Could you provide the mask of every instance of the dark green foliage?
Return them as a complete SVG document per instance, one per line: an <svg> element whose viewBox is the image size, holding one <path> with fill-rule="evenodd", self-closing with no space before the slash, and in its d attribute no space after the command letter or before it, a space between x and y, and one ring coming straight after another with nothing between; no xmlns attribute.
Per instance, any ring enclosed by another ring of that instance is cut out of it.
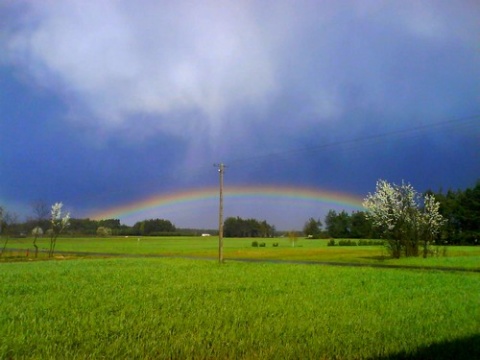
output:
<svg viewBox="0 0 480 360"><path fill-rule="evenodd" d="M338 241L338 246L357 246L357 242L354 240L346 239L342 239Z"/></svg>
<svg viewBox="0 0 480 360"><path fill-rule="evenodd" d="M264 242L260 242L259 245L259 247L266 247L266 243Z"/></svg>
<svg viewBox="0 0 480 360"><path fill-rule="evenodd" d="M277 242L275 242L271 245L274 247L278 247L279 245L279 243Z"/></svg>
<svg viewBox="0 0 480 360"><path fill-rule="evenodd" d="M341 239L336 243L334 239L330 239L327 244L327 246L383 246L385 241L381 240L369 240L361 239L357 241L356 240L346 239Z"/></svg>
<svg viewBox="0 0 480 360"><path fill-rule="evenodd" d="M264 220L263 221L259 221L255 219L243 219L239 217L230 217L225 220L224 225L224 236L227 237L269 237L273 237L275 232L275 228Z"/></svg>
<svg viewBox="0 0 480 360"><path fill-rule="evenodd" d="M320 220L315 220L314 218L310 218L305 224L303 230L304 235L308 237L309 238L317 239L320 237L322 224Z"/></svg>
<svg viewBox="0 0 480 360"><path fill-rule="evenodd" d="M119 229L121 228L121 224L119 219L105 219L103 220L99 220L98 222L98 226L109 227L107 228L114 229Z"/></svg>
<svg viewBox="0 0 480 360"><path fill-rule="evenodd" d="M330 210L327 214L325 218L326 229L329 235L334 238L346 238L350 237L350 217L348 213L344 211L338 213L334 210Z"/></svg>
<svg viewBox="0 0 480 360"><path fill-rule="evenodd" d="M441 228L441 233L437 239L437 244L442 244L446 241L449 244L469 244L476 245L480 244L480 179L473 188L468 188L464 191L460 190L454 191L449 189L445 195L441 190L437 194L430 190L426 193L433 194L440 203L440 212L448 222Z"/></svg>
<svg viewBox="0 0 480 360"><path fill-rule="evenodd" d="M146 220L136 223L133 227L135 235L149 235L165 233L172 233L176 231L175 227L169 220L159 219L149 219L151 220Z"/></svg>
<svg viewBox="0 0 480 360"><path fill-rule="evenodd" d="M379 234L374 228L371 221L366 217L366 213L363 211L355 211L349 214L345 211L338 213L334 210L330 210L325 217L326 233L329 237L336 238L350 238L363 239L378 238Z"/></svg>
<svg viewBox="0 0 480 360"><path fill-rule="evenodd" d="M258 247L259 246L258 241L253 241L252 243L252 247Z"/></svg>
<svg viewBox="0 0 480 360"><path fill-rule="evenodd" d="M75 218L71 218L69 227L66 229L66 233L72 235L96 235L98 227L104 227L112 229L112 235L135 235L131 230L132 228L125 225L121 225L119 219L92 220L88 218L82 219ZM33 228L38 225L32 224L28 227ZM47 226L43 228L49 228Z"/></svg>
<svg viewBox="0 0 480 360"><path fill-rule="evenodd" d="M360 239L358 242L358 246L382 246L386 243L382 240L368 240Z"/></svg>
<svg viewBox="0 0 480 360"><path fill-rule="evenodd" d="M71 234L76 234L95 235L98 227L99 227L99 222L95 220L88 219L79 219L71 218L70 220L70 224L67 231Z"/></svg>
<svg viewBox="0 0 480 360"><path fill-rule="evenodd" d="M366 217L366 213L363 211L354 211L350 216L350 238L364 239L377 238L378 236L372 225L372 222Z"/></svg>

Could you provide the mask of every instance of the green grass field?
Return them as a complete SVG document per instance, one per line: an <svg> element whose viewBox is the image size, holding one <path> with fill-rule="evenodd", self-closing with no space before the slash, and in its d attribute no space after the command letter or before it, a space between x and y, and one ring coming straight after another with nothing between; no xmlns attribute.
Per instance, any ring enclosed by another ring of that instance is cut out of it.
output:
<svg viewBox="0 0 480 360"><path fill-rule="evenodd" d="M0 264L2 279L0 286L0 359L31 358L76 358L169 359L173 358L220 359L234 358L291 359L357 359L414 357L419 358L471 358L480 355L480 275L476 273L445 272L416 270L339 267L286 264L228 262L221 265L214 261L177 259L113 258L6 263Z"/></svg>
<svg viewBox="0 0 480 360"><path fill-rule="evenodd" d="M312 240L300 239L294 248L287 238L265 239L238 239L224 238L224 256L225 260L238 259L254 259L285 260L321 262L339 262L369 264L439 267L474 269L480 270L480 246L451 246L447 248L447 256L430 257L426 259L420 258L389 259L383 246L327 247L327 240ZM183 256L214 258L218 257L218 237L113 237L109 238L58 238L57 248L58 252L75 252L150 255ZM11 239L8 248L25 249L25 252L17 252L19 260L25 260L27 248L29 250L29 257L33 258L33 251L32 238ZM48 239L44 238L38 240L39 249L48 249ZM255 248L251 246L253 240L267 243L265 248ZM279 247L273 247L273 243L278 243Z"/></svg>
<svg viewBox="0 0 480 360"><path fill-rule="evenodd" d="M243 358L248 359L399 359L403 358L460 359L480 358L480 273L468 271L437 271L436 266L470 269L479 269L480 247L448 247L447 257L417 258L394 260L384 259L385 252L381 246L357 247L328 247L325 240L300 240L294 249L287 239L267 239L265 248L252 248L250 239L225 239L225 265L209 260L179 258L184 256L217 258L218 238L63 238L58 240L58 251L90 253L78 255L57 254L52 261L34 261L32 239L11 239L8 247L22 250L4 253L0 260L2 279L0 283L0 359L38 358L207 359ZM404 269L259 262L238 262L233 259L278 260L424 266L428 269ZM128 257L132 255L170 255L177 258ZM92 253L113 253L127 256L99 256ZM39 248L48 248L48 241L39 240ZM47 260L42 252L38 260Z"/></svg>

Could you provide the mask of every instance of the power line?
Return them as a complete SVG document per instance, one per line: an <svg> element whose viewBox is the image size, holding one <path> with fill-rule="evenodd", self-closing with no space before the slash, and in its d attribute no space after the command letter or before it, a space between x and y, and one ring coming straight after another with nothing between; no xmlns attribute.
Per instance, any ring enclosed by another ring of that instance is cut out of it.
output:
<svg viewBox="0 0 480 360"><path fill-rule="evenodd" d="M233 159L229 160L229 166L234 166L237 168L245 166L249 166L253 163L268 159L272 162L279 160L274 157L293 155L308 153L313 153L341 146L363 145L372 142L380 141L397 136L416 134L420 134L426 130L439 129L454 126L458 127L462 126L479 125L480 114L470 116L431 123L424 124L408 128L401 129L354 138L335 141L316 145L298 148L293 148L282 151L278 151L254 156ZM175 172L175 176L179 178L194 171L206 171L206 167L203 165L196 166L183 169L179 169ZM117 194L124 194L123 190L109 190L107 193L111 196ZM220 173L220 164L216 164Z"/></svg>
<svg viewBox="0 0 480 360"><path fill-rule="evenodd" d="M425 124L409 128L400 129L393 131L381 133L345 140L341 140L307 147L297 148L249 157L233 159L228 163L233 164L239 164L279 156L313 152L344 145L351 145L370 142L400 135L413 134L411 133L421 132L425 130L444 127L452 125L468 125L469 123L473 123L480 119L480 114L457 119L453 119L440 122Z"/></svg>

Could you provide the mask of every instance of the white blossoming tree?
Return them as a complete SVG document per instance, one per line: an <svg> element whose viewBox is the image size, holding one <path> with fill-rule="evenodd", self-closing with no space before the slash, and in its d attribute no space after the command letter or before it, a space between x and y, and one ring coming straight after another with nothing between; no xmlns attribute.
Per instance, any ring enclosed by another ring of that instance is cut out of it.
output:
<svg viewBox="0 0 480 360"><path fill-rule="evenodd" d="M102 226L98 227L96 232L97 234L97 236L104 237L111 236L112 234L112 229L108 227L107 227Z"/></svg>
<svg viewBox="0 0 480 360"><path fill-rule="evenodd" d="M374 226L378 228L387 241L387 247L393 258L398 258L403 254L406 256L415 256L419 255L419 249L421 243L423 246L423 253L426 258L428 251L428 246L434 238L443 222L443 218L439 213L439 204L432 195L428 195L423 199L414 189L410 184L401 183L401 185L391 184L384 180L379 180L376 185L376 190L374 194L368 194L363 203L364 206L367 210L367 218L371 219ZM423 200L423 209L421 206Z"/></svg>
<svg viewBox="0 0 480 360"><path fill-rule="evenodd" d="M50 221L51 225L50 232L50 242L49 257L53 257L55 249L57 239L61 232L63 232L65 228L69 225L70 216L69 212L62 216L62 211L63 205L60 201L60 203L56 203L52 205L51 212L51 217Z"/></svg>
<svg viewBox="0 0 480 360"><path fill-rule="evenodd" d="M445 224L447 220L443 218L439 211L440 204L435 198L433 194L427 194L424 198L424 211L422 215L422 222L424 226L423 228L424 232L423 237L423 257L426 258L428 254L428 250L429 244L433 243L435 238L438 234L441 226Z"/></svg>

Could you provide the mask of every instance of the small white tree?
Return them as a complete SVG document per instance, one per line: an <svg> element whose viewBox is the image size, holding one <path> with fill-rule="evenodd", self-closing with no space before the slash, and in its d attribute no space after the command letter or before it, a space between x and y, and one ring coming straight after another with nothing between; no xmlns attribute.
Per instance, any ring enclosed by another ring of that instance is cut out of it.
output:
<svg viewBox="0 0 480 360"><path fill-rule="evenodd" d="M446 219L439 213L440 203L436 201L434 195L428 193L424 198L424 212L422 215L422 220L424 227L423 250L423 257L426 258L428 254L428 246L432 243L439 232L440 227L446 223Z"/></svg>
<svg viewBox="0 0 480 360"><path fill-rule="evenodd" d="M379 180L376 185L376 190L374 194L368 194L363 203L364 206L367 210L367 218L371 219L373 225L379 229L387 241L387 247L393 257L400 258L402 251L407 256L418 256L420 239L423 239L424 249L424 254L428 253L425 249L429 242L438 232L439 228L443 223L443 217L438 213L439 205L431 194L423 199L424 206L422 210L420 205L422 201L421 197L410 184L401 183L401 185L391 184L384 180Z"/></svg>
<svg viewBox="0 0 480 360"><path fill-rule="evenodd" d="M98 237L99 236L104 237L111 236L112 232L112 229L108 227L101 226L99 227L98 227L96 232Z"/></svg>
<svg viewBox="0 0 480 360"><path fill-rule="evenodd" d="M68 212L62 217L62 211L63 205L60 201L60 203L56 203L52 205L51 212L51 217L50 221L51 225L50 234L50 242L49 257L52 257L54 253L57 239L61 232L69 225L70 215Z"/></svg>
<svg viewBox="0 0 480 360"><path fill-rule="evenodd" d="M32 230L32 235L36 237L43 236L44 233L42 228L38 226L33 229Z"/></svg>

